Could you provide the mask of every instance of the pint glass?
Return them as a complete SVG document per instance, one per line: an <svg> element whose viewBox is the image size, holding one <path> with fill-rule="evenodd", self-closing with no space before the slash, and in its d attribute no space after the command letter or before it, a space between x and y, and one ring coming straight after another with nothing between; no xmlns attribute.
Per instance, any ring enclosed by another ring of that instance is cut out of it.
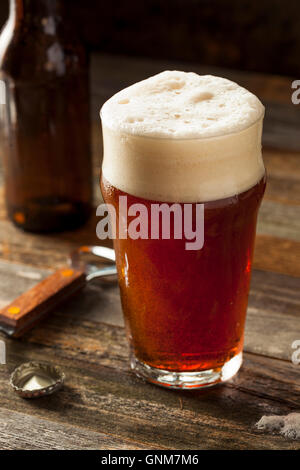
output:
<svg viewBox="0 0 300 470"><path fill-rule="evenodd" d="M101 112L104 143L104 156L101 180L102 193L115 222L114 241L122 305L131 353L131 368L140 376L153 383L172 388L200 388L228 380L237 372L241 365L245 322L258 209L265 189L265 172L261 154L261 137L264 108L255 96L232 82L221 78L174 71L160 74L123 90L106 102Z"/></svg>

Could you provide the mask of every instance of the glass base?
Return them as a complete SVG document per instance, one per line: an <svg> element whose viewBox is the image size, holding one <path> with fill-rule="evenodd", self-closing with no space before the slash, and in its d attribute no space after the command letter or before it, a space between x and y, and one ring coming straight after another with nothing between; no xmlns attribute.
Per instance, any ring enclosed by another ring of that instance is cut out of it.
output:
<svg viewBox="0 0 300 470"><path fill-rule="evenodd" d="M204 370L193 372L176 372L155 368L139 361L136 357L132 356L131 361L131 368L136 374L138 376L154 384L168 388L175 389L198 389L213 386L231 379L239 370L242 364L242 352L241 352L227 362L221 367L214 369Z"/></svg>

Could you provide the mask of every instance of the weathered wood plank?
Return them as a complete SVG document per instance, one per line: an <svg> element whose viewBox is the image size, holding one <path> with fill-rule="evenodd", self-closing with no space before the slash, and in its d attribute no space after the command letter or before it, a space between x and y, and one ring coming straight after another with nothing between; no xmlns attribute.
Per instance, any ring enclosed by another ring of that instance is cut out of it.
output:
<svg viewBox="0 0 300 470"><path fill-rule="evenodd" d="M250 306L248 309L247 322L245 332L245 351L248 351L266 356L280 358L287 360L291 360L293 352L292 346L293 342L300 339L300 320L299 316L296 318L283 312L278 313L269 311L262 314L262 310Z"/></svg>
<svg viewBox="0 0 300 470"><path fill-rule="evenodd" d="M263 235L257 235L256 239L254 257L254 268L262 270L270 271L293 276L300 276L300 242L289 240Z"/></svg>
<svg viewBox="0 0 300 470"><path fill-rule="evenodd" d="M48 320L44 326L29 334L24 342L7 340L8 366L0 368L0 396L2 407L45 419L111 435L115 438L137 441L153 448L158 443L162 448L175 449L216 449L221 448L242 449L296 449L298 444L278 436L270 436L263 440L261 434L254 427L255 422L264 414L283 414L295 409L299 403L300 391L297 381L299 377L299 370L290 363L246 354L245 365L237 377L224 386L209 390L178 393L149 385L135 377L128 369L127 347L123 328L98 323L96 327L94 323L68 317L69 321L57 315ZM18 363L31 359L39 360L44 359L58 364L67 371L67 380L65 388L57 394L39 401L25 401L14 395L7 382L8 374Z"/></svg>
<svg viewBox="0 0 300 470"><path fill-rule="evenodd" d="M142 444L128 440L118 438L102 432L91 431L81 427L58 423L31 415L12 410L0 409L0 450L83 450L138 450L147 449Z"/></svg>
<svg viewBox="0 0 300 470"><path fill-rule="evenodd" d="M291 361L293 350L291 346L294 341L300 339L300 279L273 273L267 273L263 271L255 270L253 273L250 292L245 335L245 349L246 351L287 360Z"/></svg>
<svg viewBox="0 0 300 470"><path fill-rule="evenodd" d="M300 241L300 205L288 205L264 199L259 212L257 230L257 234L267 235L298 241Z"/></svg>
<svg viewBox="0 0 300 470"><path fill-rule="evenodd" d="M299 166L300 152L290 152L287 150L276 150L268 148L263 148L263 156L264 160L267 170L268 175L274 176L274 177L287 179L300 181L300 164ZM298 190L298 197L299 195L299 188Z"/></svg>
<svg viewBox="0 0 300 470"><path fill-rule="evenodd" d="M0 258L13 262L19 262L33 266L37 266L47 268L61 267L67 263L69 253L73 250L81 245L100 244L96 234L96 216L93 216L85 226L73 232L68 232L61 234L41 236L23 232L14 227L10 222L6 220L0 221Z"/></svg>
<svg viewBox="0 0 300 470"><path fill-rule="evenodd" d="M284 177L275 177L269 174L266 191L264 199L279 202L284 204L295 205L300 205L300 190L299 192L300 184L300 179L284 179ZM300 164L300 155L299 157L299 166Z"/></svg>

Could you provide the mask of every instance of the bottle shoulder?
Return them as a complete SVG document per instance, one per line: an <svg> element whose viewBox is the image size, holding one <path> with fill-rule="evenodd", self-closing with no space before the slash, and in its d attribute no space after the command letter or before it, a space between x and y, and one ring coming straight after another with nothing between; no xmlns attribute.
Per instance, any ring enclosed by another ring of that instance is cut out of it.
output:
<svg viewBox="0 0 300 470"><path fill-rule="evenodd" d="M4 27L0 35L0 68L1 74L16 79L22 80L40 78L52 78L56 76L61 77L87 70L87 57L83 46L74 37L63 34L45 34L43 31L36 29L30 31L24 26L17 28L13 28L8 22Z"/></svg>

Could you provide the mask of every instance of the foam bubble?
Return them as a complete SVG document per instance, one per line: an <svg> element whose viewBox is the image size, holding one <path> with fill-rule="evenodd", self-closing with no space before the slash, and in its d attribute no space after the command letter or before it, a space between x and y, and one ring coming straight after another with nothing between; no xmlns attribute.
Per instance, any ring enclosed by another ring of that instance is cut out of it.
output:
<svg viewBox="0 0 300 470"><path fill-rule="evenodd" d="M223 78L209 75L201 76L191 72L187 73L178 71L166 71L135 84L117 93L104 104L101 113L103 121L110 129L130 134L163 138L204 138L222 135L240 131L251 125L261 117L264 110L263 106L256 96L233 82Z"/></svg>
<svg viewBox="0 0 300 470"><path fill-rule="evenodd" d="M264 173L264 167L261 154L261 137L264 108L256 96L234 83L219 77L174 71L167 71L131 86L118 93L105 103L101 110L104 144L103 175L114 186L130 194L159 201L180 202L202 202L224 198L245 191L257 183Z"/></svg>

